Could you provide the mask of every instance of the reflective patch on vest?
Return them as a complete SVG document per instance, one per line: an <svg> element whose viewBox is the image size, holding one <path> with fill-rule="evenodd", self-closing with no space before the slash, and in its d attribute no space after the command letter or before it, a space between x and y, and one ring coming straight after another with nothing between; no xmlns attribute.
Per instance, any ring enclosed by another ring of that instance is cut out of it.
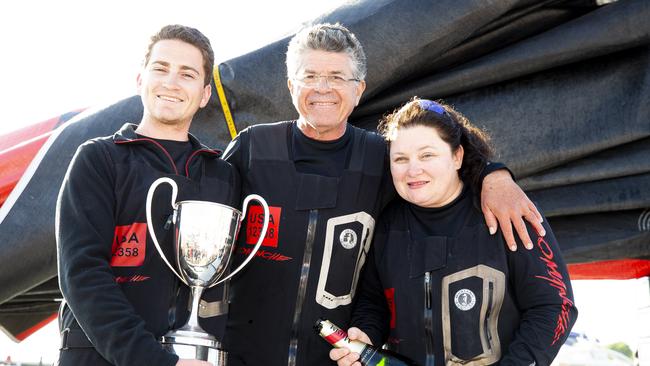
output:
<svg viewBox="0 0 650 366"><path fill-rule="evenodd" d="M318 284L315 299L317 303L328 309L333 309L339 306L350 304L355 293L360 271L365 261L371 243L375 221L368 213L361 211L353 214L330 218L327 222L323 252Z"/></svg>
<svg viewBox="0 0 650 366"><path fill-rule="evenodd" d="M499 361L502 354L498 329L498 320L505 296L506 280L505 273L494 268L482 264L443 276L441 284L442 333L445 356L443 363L447 365L488 365Z"/></svg>
<svg viewBox="0 0 650 366"><path fill-rule="evenodd" d="M471 309L475 306L476 302L476 296L471 290L467 289L462 289L457 291L454 297L454 302L457 308L463 311L467 311Z"/></svg>
<svg viewBox="0 0 650 366"><path fill-rule="evenodd" d="M115 226L114 241L112 247L112 256L109 264L114 267L132 267L141 266L144 262L146 251L146 241L147 223L134 223L130 225Z"/></svg>
<svg viewBox="0 0 650 366"><path fill-rule="evenodd" d="M248 213L246 220L246 244L255 245L259 239L260 234L263 228L264 218L263 208L260 206L249 206ZM270 217L267 232L261 246L277 248L278 244L279 230L281 213L282 207L277 207L269 206Z"/></svg>

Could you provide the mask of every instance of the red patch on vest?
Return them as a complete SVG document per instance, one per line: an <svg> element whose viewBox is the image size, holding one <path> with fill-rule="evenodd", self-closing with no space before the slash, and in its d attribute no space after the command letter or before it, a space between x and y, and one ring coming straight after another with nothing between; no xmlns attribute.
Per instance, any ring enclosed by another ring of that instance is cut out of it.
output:
<svg viewBox="0 0 650 366"><path fill-rule="evenodd" d="M141 266L144 262L146 251L146 241L147 223L134 223L130 225L116 226L114 234L114 241L112 247L112 255L110 265L114 267L130 267Z"/></svg>
<svg viewBox="0 0 650 366"><path fill-rule="evenodd" d="M262 230L264 221L264 212L262 206L249 206L246 225L246 244L250 244L255 245L259 239L260 234ZM268 227L265 237L262 243L262 246L277 248L278 243L279 229L280 223L281 207L274 207L270 206L269 209L270 215Z"/></svg>
<svg viewBox="0 0 650 366"><path fill-rule="evenodd" d="M384 289L384 292L391 315L390 326L391 330L395 328L396 320L396 312L394 294L395 290L394 288L387 288L389 289Z"/></svg>

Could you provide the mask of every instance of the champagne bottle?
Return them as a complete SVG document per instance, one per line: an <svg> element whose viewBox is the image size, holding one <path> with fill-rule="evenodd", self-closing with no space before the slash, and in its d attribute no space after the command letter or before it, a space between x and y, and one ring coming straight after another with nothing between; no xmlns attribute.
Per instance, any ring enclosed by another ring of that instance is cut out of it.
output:
<svg viewBox="0 0 650 366"><path fill-rule="evenodd" d="M416 363L400 355L394 353L362 342L357 340L350 340L347 333L329 321L324 319L319 319L314 326L317 333L335 348L347 348L351 351L360 354L359 361L363 366L417 366Z"/></svg>

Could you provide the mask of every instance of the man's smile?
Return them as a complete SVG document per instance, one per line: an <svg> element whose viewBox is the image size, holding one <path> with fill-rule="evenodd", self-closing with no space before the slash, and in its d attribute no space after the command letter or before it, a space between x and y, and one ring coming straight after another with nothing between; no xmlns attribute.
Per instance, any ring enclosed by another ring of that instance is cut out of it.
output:
<svg viewBox="0 0 650 366"><path fill-rule="evenodd" d="M157 98L165 101L172 102L183 102L183 100L179 98L165 95L157 95Z"/></svg>

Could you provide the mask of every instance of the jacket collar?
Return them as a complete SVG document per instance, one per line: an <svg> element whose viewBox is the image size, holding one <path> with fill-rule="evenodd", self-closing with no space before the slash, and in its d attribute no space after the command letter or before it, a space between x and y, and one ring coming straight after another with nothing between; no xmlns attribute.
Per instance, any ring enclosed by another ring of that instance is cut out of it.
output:
<svg viewBox="0 0 650 366"><path fill-rule="evenodd" d="M118 145L125 144L131 144L146 143L156 139L145 137L139 137L134 130L137 128L137 124L129 123L125 123L113 136L113 142ZM210 148L200 142L196 137L189 133L188 136L193 148L194 154L200 154L216 158L221 157L222 151Z"/></svg>

